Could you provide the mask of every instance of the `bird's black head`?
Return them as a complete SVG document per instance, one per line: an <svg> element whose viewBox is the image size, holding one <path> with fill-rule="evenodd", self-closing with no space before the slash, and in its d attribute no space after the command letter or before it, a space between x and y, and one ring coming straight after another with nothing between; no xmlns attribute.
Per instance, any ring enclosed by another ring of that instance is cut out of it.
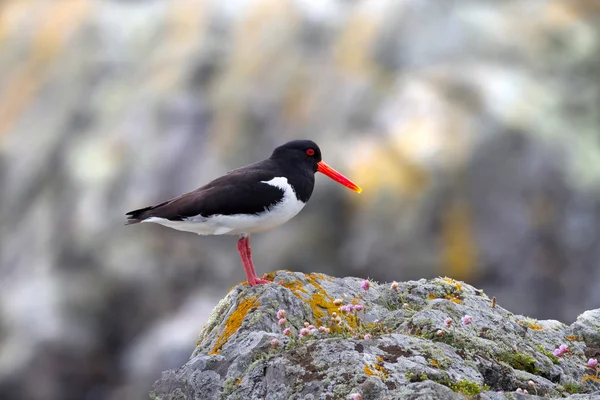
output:
<svg viewBox="0 0 600 400"><path fill-rule="evenodd" d="M309 140L294 140L276 148L271 155L271 159L298 167L304 167L315 173L318 171L318 163L322 161L321 151L317 144Z"/></svg>

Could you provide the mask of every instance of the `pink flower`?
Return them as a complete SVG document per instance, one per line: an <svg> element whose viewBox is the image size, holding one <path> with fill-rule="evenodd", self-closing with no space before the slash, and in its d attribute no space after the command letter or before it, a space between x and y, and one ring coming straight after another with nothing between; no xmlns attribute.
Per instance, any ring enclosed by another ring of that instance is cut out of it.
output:
<svg viewBox="0 0 600 400"><path fill-rule="evenodd" d="M368 291L370 287L370 281L368 280L364 280L361 285L361 288L364 290Z"/></svg>
<svg viewBox="0 0 600 400"><path fill-rule="evenodd" d="M435 336L442 337L444 336L444 332L440 329L438 329L435 334L437 335Z"/></svg>
<svg viewBox="0 0 600 400"><path fill-rule="evenodd" d="M277 314L277 318L280 319L284 318L286 315L286 311L282 309L281 309L279 310L278 310Z"/></svg>
<svg viewBox="0 0 600 400"><path fill-rule="evenodd" d="M364 306L360 304L358 304L353 306L355 312L356 311L362 311L364 308Z"/></svg>
<svg viewBox="0 0 600 400"><path fill-rule="evenodd" d="M271 345L274 347L278 347L280 344L279 340L276 338L275 338L271 340Z"/></svg>
<svg viewBox="0 0 600 400"><path fill-rule="evenodd" d="M367 340L371 339L372 337L372 335L367 333L367 334L364 335L364 339Z"/></svg>
<svg viewBox="0 0 600 400"><path fill-rule="evenodd" d="M450 328L452 324L452 319L450 318L446 318L444 321L444 325L446 328Z"/></svg>
<svg viewBox="0 0 600 400"><path fill-rule="evenodd" d="M563 354L558 348L554 350L553 353L554 356L559 357L563 355Z"/></svg>
<svg viewBox="0 0 600 400"><path fill-rule="evenodd" d="M316 329L315 328L315 326L311 324L311 326L310 324L307 328L310 330Z"/></svg>
<svg viewBox="0 0 600 400"><path fill-rule="evenodd" d="M569 349L568 345L562 344L559 346L559 350L564 353L569 351Z"/></svg>
<svg viewBox="0 0 600 400"><path fill-rule="evenodd" d="M563 344L561 344L558 348L553 351L553 354L558 357L560 357L566 353L569 352L569 348L567 345Z"/></svg>
<svg viewBox="0 0 600 400"><path fill-rule="evenodd" d="M535 388L535 382L531 380L529 380L528 383L529 386L533 388L534 386Z"/></svg>
<svg viewBox="0 0 600 400"><path fill-rule="evenodd" d="M397 290L399 285L398 282L394 281L393 281L391 285L391 289L393 290Z"/></svg>
<svg viewBox="0 0 600 400"><path fill-rule="evenodd" d="M466 315L461 318L461 323L466 326L470 325L472 322L472 317L470 315Z"/></svg>
<svg viewBox="0 0 600 400"><path fill-rule="evenodd" d="M593 358L590 358L587 363L587 367L592 368L590 369L594 369L596 368L598 364L598 360Z"/></svg>
<svg viewBox="0 0 600 400"><path fill-rule="evenodd" d="M519 388L517 388L516 391L518 393L523 393L523 389Z"/></svg>
<svg viewBox="0 0 600 400"><path fill-rule="evenodd" d="M284 318L280 318L282 319L279 319L278 324L280 326L284 326L287 322L288 321Z"/></svg>
<svg viewBox="0 0 600 400"><path fill-rule="evenodd" d="M529 394L528 393L527 389L523 389L523 393L525 394Z"/></svg>
<svg viewBox="0 0 600 400"><path fill-rule="evenodd" d="M350 305L345 305L340 307L340 310L343 312L349 313L353 311L353 305L349 304Z"/></svg>
<svg viewBox="0 0 600 400"><path fill-rule="evenodd" d="M290 328L286 328L285 330L284 328L283 334L287 336L290 336L291 334L291 330Z"/></svg>
<svg viewBox="0 0 600 400"><path fill-rule="evenodd" d="M309 329L307 328L302 328L300 331L299 336L302 337L303 337L309 334Z"/></svg>
<svg viewBox="0 0 600 400"><path fill-rule="evenodd" d="M357 393L353 393L348 396L350 396L350 400L361 400L363 399L361 395Z"/></svg>

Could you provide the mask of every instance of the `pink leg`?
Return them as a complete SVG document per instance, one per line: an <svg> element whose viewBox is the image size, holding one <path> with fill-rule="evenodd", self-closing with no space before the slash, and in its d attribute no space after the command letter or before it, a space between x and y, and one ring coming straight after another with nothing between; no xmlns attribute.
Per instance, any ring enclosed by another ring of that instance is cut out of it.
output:
<svg viewBox="0 0 600 400"><path fill-rule="evenodd" d="M251 251L249 245L249 237L242 237L238 240L237 247L238 251L242 260L243 266L245 270L247 277L248 284L251 286L254 286L258 284L263 284L270 283L270 281L259 279L256 275L252 261L251 256Z"/></svg>
<svg viewBox="0 0 600 400"><path fill-rule="evenodd" d="M255 278L257 284L267 284L272 282L265 279L258 278L255 271L251 255L251 249L249 241L249 237L248 235L245 239L246 243L246 247L247 257L250 266Z"/></svg>

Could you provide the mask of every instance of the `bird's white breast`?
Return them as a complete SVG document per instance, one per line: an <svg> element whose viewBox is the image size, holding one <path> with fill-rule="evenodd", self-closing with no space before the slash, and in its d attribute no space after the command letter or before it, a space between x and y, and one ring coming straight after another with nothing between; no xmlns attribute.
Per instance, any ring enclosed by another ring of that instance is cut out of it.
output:
<svg viewBox="0 0 600 400"><path fill-rule="evenodd" d="M268 181L262 181L262 183L277 187L283 191L283 196L280 201L263 212L256 214L241 214L225 215L219 214L208 217L200 215L187 218L182 221L172 221L162 218L153 217L142 221L157 223L178 230L191 232L203 235L218 235L229 234L234 235L243 233L247 234L265 231L278 226L286 222L298 214L305 205L302 201L298 200L292 186L288 182L287 178L283 177L276 177Z"/></svg>

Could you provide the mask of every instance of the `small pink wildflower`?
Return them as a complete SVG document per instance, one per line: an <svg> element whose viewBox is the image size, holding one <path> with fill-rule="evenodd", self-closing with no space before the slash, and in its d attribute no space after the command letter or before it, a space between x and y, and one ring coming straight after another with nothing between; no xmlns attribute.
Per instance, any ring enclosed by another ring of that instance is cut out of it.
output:
<svg viewBox="0 0 600 400"><path fill-rule="evenodd" d="M302 328L300 331L299 336L302 337L303 337L309 334L309 329L307 328Z"/></svg>
<svg viewBox="0 0 600 400"><path fill-rule="evenodd" d="M311 330L315 329L315 326L311 324L307 327L310 331Z"/></svg>
<svg viewBox="0 0 600 400"><path fill-rule="evenodd" d="M343 312L349 313L353 311L353 305L349 304L350 305L345 305L340 307L340 310Z"/></svg>
<svg viewBox="0 0 600 400"><path fill-rule="evenodd" d="M353 393L348 396L350 396L350 400L361 400L363 399L361 395L358 393Z"/></svg>
<svg viewBox="0 0 600 400"><path fill-rule="evenodd" d="M568 352L569 350L569 349L568 345L562 344L559 346L559 350L561 350L564 354L564 352Z"/></svg>
<svg viewBox="0 0 600 400"><path fill-rule="evenodd" d="M590 358L587 363L586 366L592 369L596 369L596 368L598 364L598 360L594 358Z"/></svg>
<svg viewBox="0 0 600 400"><path fill-rule="evenodd" d="M372 337L372 335L367 333L367 334L364 335L364 339L367 340L371 339Z"/></svg>
<svg viewBox="0 0 600 400"><path fill-rule="evenodd" d="M451 318L446 318L444 321L444 325L446 328L450 328L450 325L451 327L453 321L452 320Z"/></svg>
<svg viewBox="0 0 600 400"><path fill-rule="evenodd" d="M391 289L393 290L397 290L399 285L398 282L394 281L393 281L391 285Z"/></svg>
<svg viewBox="0 0 600 400"><path fill-rule="evenodd" d="M360 304L358 304L353 306L354 311L362 311L364 308L364 306Z"/></svg>
<svg viewBox="0 0 600 400"><path fill-rule="evenodd" d="M558 348L553 351L553 354L558 357L560 357L564 355L565 353L569 352L569 348L567 345L563 344L561 344Z"/></svg>
<svg viewBox="0 0 600 400"><path fill-rule="evenodd" d="M283 334L287 336L290 336L291 334L291 329L289 328L287 328L283 330Z"/></svg>
<svg viewBox="0 0 600 400"><path fill-rule="evenodd" d="M523 389L523 393L525 394L529 394L528 393L527 389Z"/></svg>
<svg viewBox="0 0 600 400"><path fill-rule="evenodd" d="M305 322L304 325L304 327L308 328L310 324L307 322Z"/></svg>
<svg viewBox="0 0 600 400"><path fill-rule="evenodd" d="M461 318L461 323L466 326L470 325L472 322L472 317L470 315L466 315Z"/></svg>
<svg viewBox="0 0 600 400"><path fill-rule="evenodd" d="M518 393L523 393L523 389L519 388L517 388L516 391Z"/></svg>
<svg viewBox="0 0 600 400"><path fill-rule="evenodd" d="M275 338L271 340L271 345L274 347L278 347L280 345L280 341L276 338Z"/></svg>
<svg viewBox="0 0 600 400"><path fill-rule="evenodd" d="M534 386L535 388L535 382L531 380L529 380L528 383L529 386L533 388Z"/></svg>
<svg viewBox="0 0 600 400"><path fill-rule="evenodd" d="M364 290L368 291L370 287L370 281L368 280L364 280L361 285L361 288Z"/></svg>
<svg viewBox="0 0 600 400"><path fill-rule="evenodd" d="M284 318L286 315L286 311L282 309L281 309L279 310L278 310L277 314L277 318L280 319Z"/></svg>
<svg viewBox="0 0 600 400"><path fill-rule="evenodd" d="M288 321L284 318L280 318L282 319L279 319L278 324L280 326L284 326L287 322Z"/></svg>
<svg viewBox="0 0 600 400"><path fill-rule="evenodd" d="M444 336L444 332L440 329L438 329L435 334L437 335L435 336L442 337Z"/></svg>
<svg viewBox="0 0 600 400"><path fill-rule="evenodd" d="M554 356L558 357L562 356L563 353L562 353L558 348L554 350L553 353Z"/></svg>

